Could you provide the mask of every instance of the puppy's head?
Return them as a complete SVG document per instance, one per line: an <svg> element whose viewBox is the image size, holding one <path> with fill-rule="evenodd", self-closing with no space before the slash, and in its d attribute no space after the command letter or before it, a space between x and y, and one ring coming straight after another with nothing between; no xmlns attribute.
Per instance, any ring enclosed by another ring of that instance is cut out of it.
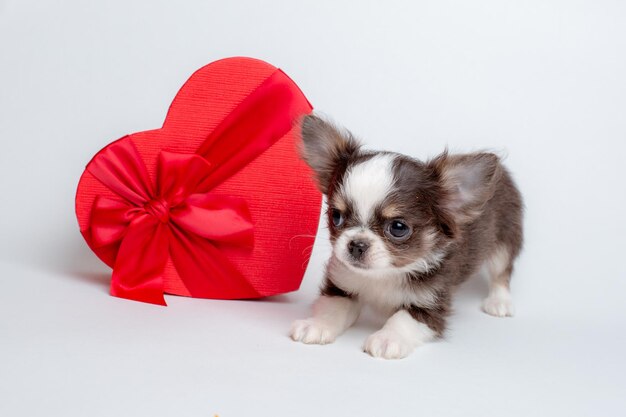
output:
<svg viewBox="0 0 626 417"><path fill-rule="evenodd" d="M445 152L426 164L396 153L364 151L351 134L314 115L304 117L302 124L303 145L301 151L303 157L315 173L319 188L327 197L329 231L335 257L350 268L365 273L379 274L392 271L405 272L426 272L438 266L444 258L451 243L462 235L463 227L481 214L486 203L492 196L500 173L498 159L495 155L486 153L451 156Z"/></svg>

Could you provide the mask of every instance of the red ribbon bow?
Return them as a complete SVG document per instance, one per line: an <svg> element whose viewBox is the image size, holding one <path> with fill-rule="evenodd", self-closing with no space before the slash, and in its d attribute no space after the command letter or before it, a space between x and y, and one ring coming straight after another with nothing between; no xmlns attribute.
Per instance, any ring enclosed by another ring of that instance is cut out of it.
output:
<svg viewBox="0 0 626 417"><path fill-rule="evenodd" d="M115 197L98 196L92 205L89 228L93 248L111 248L115 254L111 287L111 295L165 306L163 274L169 259L192 296L214 296L218 298L255 298L261 295L221 251L227 245L242 248L253 248L253 224L245 200L210 193L211 189L231 176L271 146L292 128L293 122L300 115L310 111L310 106L303 95L295 93L291 80L278 69L230 113L211 133L195 154L183 154L161 151L158 159L156 180L153 184L140 154L130 138L123 138L104 149L88 165L87 170L114 193Z"/></svg>
<svg viewBox="0 0 626 417"><path fill-rule="evenodd" d="M159 155L156 186L151 183L145 166L132 142L117 142L96 157L90 171L121 198L98 197L92 206L91 227L94 246L99 247L121 241L112 276L111 293L116 296L164 305L162 273L171 252L173 263L187 286L207 284L206 280L187 279L199 274L211 276L211 285L227 292L236 284L238 291L247 286L251 297L258 295L224 255L216 248L216 244L230 244L251 248L253 240L252 221L245 202L240 199L195 192L199 186L211 173L210 164L197 154L179 154L162 151Z"/></svg>

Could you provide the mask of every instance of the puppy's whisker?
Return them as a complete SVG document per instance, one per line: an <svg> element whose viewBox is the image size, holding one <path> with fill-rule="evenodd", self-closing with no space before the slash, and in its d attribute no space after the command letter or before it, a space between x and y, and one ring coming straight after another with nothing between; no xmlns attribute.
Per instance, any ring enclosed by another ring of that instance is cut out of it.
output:
<svg viewBox="0 0 626 417"><path fill-rule="evenodd" d="M293 236L290 238L288 246L289 246L289 249L292 249L292 244L294 240L295 239L300 238L315 239L316 235L302 234L301 235L297 235Z"/></svg>

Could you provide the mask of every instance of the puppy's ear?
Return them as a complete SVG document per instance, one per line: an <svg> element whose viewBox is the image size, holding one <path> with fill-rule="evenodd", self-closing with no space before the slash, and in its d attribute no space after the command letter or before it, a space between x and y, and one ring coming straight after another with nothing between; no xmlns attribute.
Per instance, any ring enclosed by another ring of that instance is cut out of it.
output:
<svg viewBox="0 0 626 417"><path fill-rule="evenodd" d="M502 168L497 155L490 153L476 153L461 155L450 155L446 151L428 163L435 174L442 190L438 200L443 217L449 223L453 220L453 224L444 225L450 229L451 233L455 232L458 226L471 222L482 213L485 205L494 194L498 182L502 174Z"/></svg>
<svg viewBox="0 0 626 417"><path fill-rule="evenodd" d="M318 186L322 193L327 194L329 187L334 175L343 166L347 165L348 160L359 151L360 145L353 137L350 132L340 130L330 123L314 115L308 115L303 118L301 125L302 133L302 145L300 151L303 158L308 165L312 168L316 175Z"/></svg>

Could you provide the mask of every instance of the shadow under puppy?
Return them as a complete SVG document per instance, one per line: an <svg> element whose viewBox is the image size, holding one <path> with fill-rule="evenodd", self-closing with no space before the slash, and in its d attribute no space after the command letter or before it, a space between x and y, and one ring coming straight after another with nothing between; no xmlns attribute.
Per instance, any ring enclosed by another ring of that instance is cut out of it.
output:
<svg viewBox="0 0 626 417"><path fill-rule="evenodd" d="M455 287L484 266L489 276L489 294L483 303L483 311L494 316L512 316L513 312L509 283L514 261L522 246L522 200L514 182L495 154L487 153L451 155L446 152L425 163L397 153L364 151L350 133L339 129L317 116L308 115L302 121L303 157L313 170L320 189L327 197L329 230L333 251L327 266L320 296L313 307L313 318L294 321L290 335L293 340L311 344L329 344L355 322L364 303L389 317L382 329L367 337L363 349L374 357L401 358L410 354L417 346L442 335L450 312L452 293Z"/></svg>

